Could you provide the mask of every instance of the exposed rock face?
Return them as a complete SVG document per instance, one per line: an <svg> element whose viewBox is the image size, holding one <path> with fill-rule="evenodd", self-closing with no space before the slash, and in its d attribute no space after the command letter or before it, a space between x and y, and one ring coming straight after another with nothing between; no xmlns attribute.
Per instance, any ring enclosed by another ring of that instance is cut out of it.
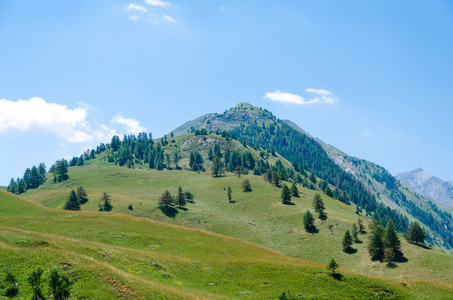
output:
<svg viewBox="0 0 453 300"><path fill-rule="evenodd" d="M404 184L416 192L420 194L435 200L440 203L449 206L453 206L453 181L445 182L420 168L409 172L402 173L397 175L396 178Z"/></svg>

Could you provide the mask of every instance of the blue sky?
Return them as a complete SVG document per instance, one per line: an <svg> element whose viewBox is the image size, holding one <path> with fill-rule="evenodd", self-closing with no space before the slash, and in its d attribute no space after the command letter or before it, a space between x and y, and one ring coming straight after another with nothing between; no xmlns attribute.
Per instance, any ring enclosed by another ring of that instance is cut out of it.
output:
<svg viewBox="0 0 453 300"><path fill-rule="evenodd" d="M132 133L144 130L159 138L184 122L209 112L221 112L244 101L269 110L281 119L289 119L313 135L351 155L375 162L395 174L420 167L445 180L453 180L453 120L453 3L449 1L372 1L225 1L103 0L91 1L77 0L51 1L0 1L0 185L7 185L11 177L21 177L25 168L45 162L49 168L56 159L78 155L84 150L110 140L112 134Z"/></svg>

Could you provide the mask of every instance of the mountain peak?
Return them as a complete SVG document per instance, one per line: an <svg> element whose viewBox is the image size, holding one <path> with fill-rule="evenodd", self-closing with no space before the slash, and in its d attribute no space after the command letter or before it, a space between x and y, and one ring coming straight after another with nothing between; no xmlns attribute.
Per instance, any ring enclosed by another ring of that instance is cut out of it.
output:
<svg viewBox="0 0 453 300"><path fill-rule="evenodd" d="M412 171L399 174L395 177L402 183L418 193L425 196L435 200L445 205L453 206L453 186L448 182L443 182L443 180L439 178L434 176L421 168L418 168Z"/></svg>

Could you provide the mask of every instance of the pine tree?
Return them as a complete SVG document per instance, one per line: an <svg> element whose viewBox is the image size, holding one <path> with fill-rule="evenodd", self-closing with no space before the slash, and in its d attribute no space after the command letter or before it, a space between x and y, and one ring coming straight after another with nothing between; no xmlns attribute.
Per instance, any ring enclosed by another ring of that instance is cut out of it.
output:
<svg viewBox="0 0 453 300"><path fill-rule="evenodd" d="M335 270L339 267L339 265L335 260L333 257L329 262L329 263L326 268L332 272L332 276L333 275L335 274Z"/></svg>
<svg viewBox="0 0 453 300"><path fill-rule="evenodd" d="M159 199L159 206L162 208L168 209L169 207L174 205L174 200L173 196L171 196L170 192L167 190L165 190L161 197Z"/></svg>
<svg viewBox="0 0 453 300"><path fill-rule="evenodd" d="M186 206L186 196L181 187L182 186L179 186L178 191L178 195L176 199L176 203L177 201L178 208L182 208L182 207Z"/></svg>
<svg viewBox="0 0 453 300"><path fill-rule="evenodd" d="M249 180L247 179L245 179L242 184L243 193L244 192L251 192L252 190L252 188Z"/></svg>
<svg viewBox="0 0 453 300"><path fill-rule="evenodd" d="M368 249L370 255L373 260L379 260L383 258L384 252L384 245L382 237L383 237L384 229L379 224L374 230L370 238Z"/></svg>
<svg viewBox="0 0 453 300"><path fill-rule="evenodd" d="M383 238L384 244L384 248L390 248L394 254L395 255L397 255L401 253L401 243L396 232L394 225L392 221L393 220L389 220L385 230Z"/></svg>
<svg viewBox="0 0 453 300"><path fill-rule="evenodd" d="M423 244L425 239L426 239L426 234L424 230L420 225L418 222L413 222L409 227L407 235L408 235L408 240L413 243L418 244Z"/></svg>
<svg viewBox="0 0 453 300"><path fill-rule="evenodd" d="M334 194L332 190L328 185L325 189L325 194L330 197L333 198L334 196Z"/></svg>
<svg viewBox="0 0 453 300"><path fill-rule="evenodd" d="M32 300L36 300L45 299L42 292L42 276L44 272L39 266L38 268L32 271L29 275L27 279L28 284L31 286L32 292L33 293Z"/></svg>
<svg viewBox="0 0 453 300"><path fill-rule="evenodd" d="M74 190L71 190L71 191L65 204L63 208L63 209L68 210L79 211L80 209L80 203L78 198Z"/></svg>
<svg viewBox="0 0 453 300"><path fill-rule="evenodd" d="M282 203L285 204L290 203L291 201L291 193L287 185L283 183L281 195Z"/></svg>
<svg viewBox="0 0 453 300"><path fill-rule="evenodd" d="M72 284L69 279L65 274L61 274L58 268L56 267L51 267L51 268L48 272L47 282L50 289L52 291L53 299L58 300L60 300L68 298L70 294L70 287Z"/></svg>
<svg viewBox="0 0 453 300"><path fill-rule="evenodd" d="M79 200L80 204L82 204L82 205L88 202L89 199L88 198L85 190L81 185L77 190L77 196Z"/></svg>
<svg viewBox="0 0 453 300"><path fill-rule="evenodd" d="M299 197L299 192L297 187L295 183L293 182L291 186L291 193L293 197Z"/></svg>
<svg viewBox="0 0 453 300"><path fill-rule="evenodd" d="M349 231L350 230L346 230L345 234L342 241L343 247L343 251L345 252L349 252L351 249L352 243L353 245L353 240L351 235Z"/></svg>
<svg viewBox="0 0 453 300"><path fill-rule="evenodd" d="M313 206L316 212L319 212L325 209L324 203L319 193L316 193L313 198Z"/></svg>
<svg viewBox="0 0 453 300"><path fill-rule="evenodd" d="M304 227L306 230L311 230L314 225L314 218L313 216L309 210L307 210L303 217L303 221Z"/></svg>
<svg viewBox="0 0 453 300"><path fill-rule="evenodd" d="M99 211L111 211L113 207L113 206L110 200L111 198L111 196L105 192L104 191L100 201L104 201L104 203L103 204L99 203Z"/></svg>
<svg viewBox="0 0 453 300"><path fill-rule="evenodd" d="M395 257L395 253L392 248L385 248L384 252L383 261L388 264L386 265L389 267L393 265L393 261Z"/></svg>
<svg viewBox="0 0 453 300"><path fill-rule="evenodd" d="M218 177L223 175L224 173L224 167L223 163L220 158L216 157L214 157L212 161L212 167L211 165L212 175L214 177Z"/></svg>
<svg viewBox="0 0 453 300"><path fill-rule="evenodd" d="M229 202L232 202L232 190L230 186L228 186L227 189L227 194Z"/></svg>

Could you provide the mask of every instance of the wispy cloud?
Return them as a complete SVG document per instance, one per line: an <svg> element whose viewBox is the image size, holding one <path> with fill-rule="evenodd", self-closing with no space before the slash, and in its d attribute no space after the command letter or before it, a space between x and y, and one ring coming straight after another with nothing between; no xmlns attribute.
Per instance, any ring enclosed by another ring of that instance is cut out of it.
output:
<svg viewBox="0 0 453 300"><path fill-rule="evenodd" d="M321 89L315 89L309 88L305 90L305 91L309 93L314 93L318 96L315 97L315 99L321 99L319 100L330 104L332 104L338 102L338 98L336 97L329 91Z"/></svg>
<svg viewBox="0 0 453 300"><path fill-rule="evenodd" d="M164 15L164 18L167 22L172 23L177 23L177 21L171 17L166 15Z"/></svg>
<svg viewBox="0 0 453 300"><path fill-rule="evenodd" d="M133 16L129 16L129 19L133 21L138 21L139 20L139 16L135 15L131 15Z"/></svg>
<svg viewBox="0 0 453 300"><path fill-rule="evenodd" d="M129 4L126 8L126 10L135 11L145 12L147 11L145 7L138 5L134 3Z"/></svg>
<svg viewBox="0 0 453 300"><path fill-rule="evenodd" d="M266 93L263 99L267 99L273 101L301 105L306 105L313 104L321 102L325 102L331 104L333 104L338 101L338 98L334 97L332 93L328 91L324 90L320 90L310 88L305 90L306 92L310 93L314 93L317 95L313 98L308 100L300 95L282 92L278 89L274 91L276 92Z"/></svg>
<svg viewBox="0 0 453 300"><path fill-rule="evenodd" d="M115 123L123 125L126 127L126 133L131 134L137 134L146 130L146 128L142 127L139 122L133 119L124 118L122 115L116 115L112 120L113 123Z"/></svg>
<svg viewBox="0 0 453 300"><path fill-rule="evenodd" d="M147 0L145 1L148 5L157 6L166 6L170 5L170 3L159 0Z"/></svg>
<svg viewBox="0 0 453 300"><path fill-rule="evenodd" d="M95 143L108 141L113 135L117 134L116 124L125 125L125 130L118 131L130 134L135 134L146 130L139 122L133 119L128 119L119 115L113 118L111 126L103 124L99 124L89 117L88 111L90 107L86 105L81 105L76 108L68 108L67 106L54 103L49 103L39 97L34 97L28 100L24 100L12 101L4 99L0 99L0 135L11 136L17 133L52 136L69 143Z"/></svg>

